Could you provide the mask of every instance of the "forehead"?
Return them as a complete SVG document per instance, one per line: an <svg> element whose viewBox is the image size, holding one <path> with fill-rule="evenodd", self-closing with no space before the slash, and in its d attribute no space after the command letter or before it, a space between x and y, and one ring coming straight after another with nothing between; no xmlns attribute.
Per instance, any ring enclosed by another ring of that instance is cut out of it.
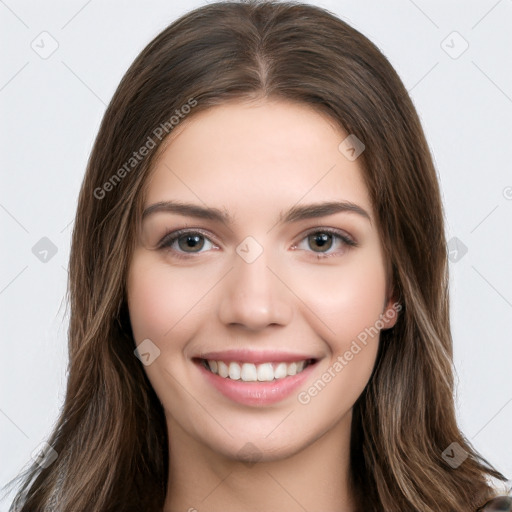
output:
<svg viewBox="0 0 512 512"><path fill-rule="evenodd" d="M167 139L146 185L144 207L161 201L176 200L206 204L234 212L245 210L253 216L256 208L262 213L273 211L302 202L335 201L343 200L358 204L371 212L370 199L363 179L361 159L349 160L339 146L349 135L328 117L306 105L283 101L261 100L257 102L233 102L213 107L189 117L176 127Z"/></svg>

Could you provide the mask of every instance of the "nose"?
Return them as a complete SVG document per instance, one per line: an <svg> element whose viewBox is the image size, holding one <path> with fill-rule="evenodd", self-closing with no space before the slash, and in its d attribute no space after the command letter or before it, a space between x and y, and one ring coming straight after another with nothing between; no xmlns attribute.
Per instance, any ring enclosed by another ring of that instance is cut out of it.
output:
<svg viewBox="0 0 512 512"><path fill-rule="evenodd" d="M234 255L234 261L232 269L223 281L218 312L219 318L224 325L234 325L247 330L260 330L271 325L285 325L289 323L293 315L292 294L286 285L286 281L269 261L266 249L254 261L249 262L237 254Z"/></svg>

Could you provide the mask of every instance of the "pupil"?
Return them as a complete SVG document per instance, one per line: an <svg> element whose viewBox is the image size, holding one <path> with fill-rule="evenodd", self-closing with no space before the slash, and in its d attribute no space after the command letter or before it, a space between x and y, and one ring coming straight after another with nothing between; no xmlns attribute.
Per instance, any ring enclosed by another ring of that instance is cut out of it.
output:
<svg viewBox="0 0 512 512"><path fill-rule="evenodd" d="M186 251L188 249L200 248L203 246L197 247L195 244L199 243L202 236L200 235L186 235L179 240L179 244L181 249ZM183 244L181 244L182 239L187 241Z"/></svg>
<svg viewBox="0 0 512 512"><path fill-rule="evenodd" d="M323 233L321 234L312 235L310 238L312 238L315 242L318 245L322 248L326 248L328 249L330 247L325 247L325 243L326 245L332 237L330 234Z"/></svg>

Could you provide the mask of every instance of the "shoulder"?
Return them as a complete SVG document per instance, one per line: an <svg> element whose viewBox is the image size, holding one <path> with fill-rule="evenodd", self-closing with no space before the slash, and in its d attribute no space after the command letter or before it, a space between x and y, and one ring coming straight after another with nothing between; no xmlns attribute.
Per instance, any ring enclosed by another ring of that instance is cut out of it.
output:
<svg viewBox="0 0 512 512"><path fill-rule="evenodd" d="M512 512L512 497L508 496L499 496L494 498L489 501L484 505L477 510L477 512Z"/></svg>

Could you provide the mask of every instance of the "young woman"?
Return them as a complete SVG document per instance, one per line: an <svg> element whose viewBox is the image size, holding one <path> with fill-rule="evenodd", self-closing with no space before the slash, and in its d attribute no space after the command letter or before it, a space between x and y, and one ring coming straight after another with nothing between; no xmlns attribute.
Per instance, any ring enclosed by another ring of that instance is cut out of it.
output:
<svg viewBox="0 0 512 512"><path fill-rule="evenodd" d="M230 2L209 4L178 19L144 49L123 78L104 116L80 193L70 260L69 381L63 411L46 451L28 472L12 510L107 511L320 511L453 512L512 510L511 499L498 493L489 480L506 478L482 458L459 430L454 410L447 258L442 206L435 169L417 114L403 84L385 57L368 39L326 10L298 3Z"/></svg>

